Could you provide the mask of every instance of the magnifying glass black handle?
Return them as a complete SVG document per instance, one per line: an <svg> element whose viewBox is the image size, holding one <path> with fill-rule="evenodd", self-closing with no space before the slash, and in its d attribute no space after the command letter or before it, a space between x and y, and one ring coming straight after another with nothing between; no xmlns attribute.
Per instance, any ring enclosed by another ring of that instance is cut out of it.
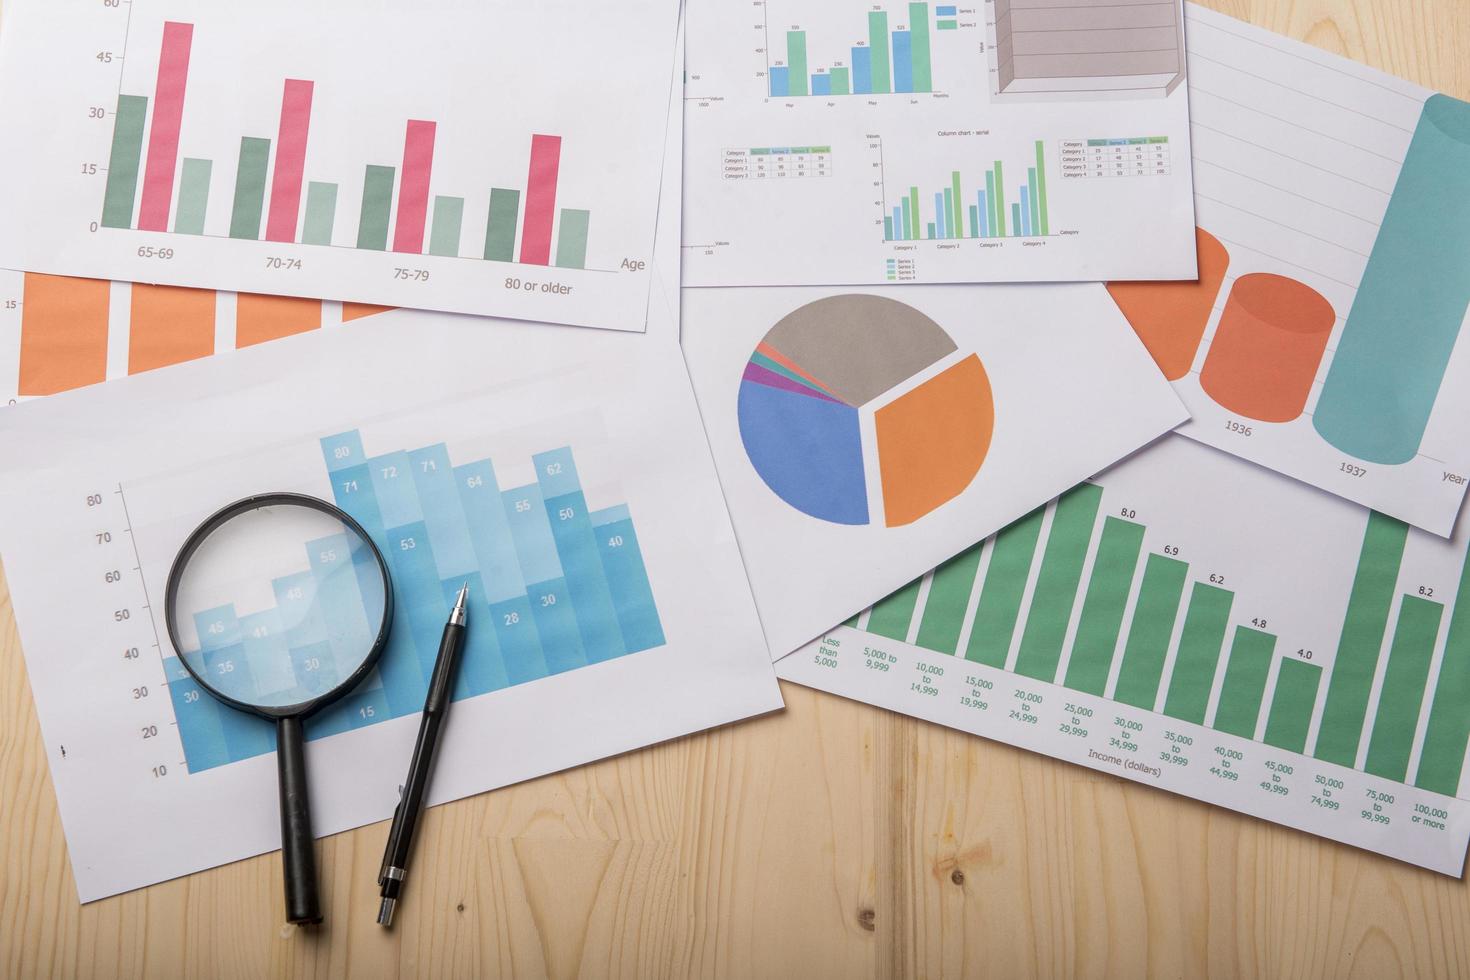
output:
<svg viewBox="0 0 1470 980"><path fill-rule="evenodd" d="M301 717L282 717L277 720L278 749L277 750L286 913L288 921L295 924L314 924L322 922L319 897L304 752L304 729Z"/></svg>

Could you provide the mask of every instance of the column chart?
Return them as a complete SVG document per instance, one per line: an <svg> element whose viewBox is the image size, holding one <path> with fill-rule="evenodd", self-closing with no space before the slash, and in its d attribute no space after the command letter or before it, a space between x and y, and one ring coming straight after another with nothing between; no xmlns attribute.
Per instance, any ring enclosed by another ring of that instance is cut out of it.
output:
<svg viewBox="0 0 1470 980"><path fill-rule="evenodd" d="M449 606L462 583L470 585L470 616L479 626L470 633L453 694L456 701L664 645L664 635L631 514L624 503L589 511L571 448L561 447L534 455L535 482L502 488L492 459L453 462L444 443L369 456L356 430L321 439L322 457L336 503L362 524L389 562L397 606L394 629L379 665L357 690L308 721L307 738L314 739L420 712ZM274 750L272 724L223 706L201 690L175 657L164 662L189 771L195 773ZM278 605L301 601L333 581L320 556L348 551L315 541L303 550L301 571L271 584ZM246 638L276 615L275 606L245 612L230 610L231 634ZM344 619L361 615L361 600L352 589L336 588L331 601ZM325 641L305 627L287 638L294 661L310 657L311 644Z"/></svg>
<svg viewBox="0 0 1470 980"><path fill-rule="evenodd" d="M1261 471L1242 472L1228 457L1175 436L1091 483L1083 484L882 601L777 667L785 677L1312 831L1458 876L1470 834L1470 782L1464 769L1470 726L1462 705L1470 692L1470 574L1463 535L1453 544Z"/></svg>
<svg viewBox="0 0 1470 980"><path fill-rule="evenodd" d="M268 3L248 9L210 0L182 9L163 0L93 5L77 0L47 4L21 1L11 35L18 50L70 51L89 71L52 86L47 74L67 59L10 58L0 70L42 94L12 111L12 124L61 128L68 154L86 159L80 168L35 154L4 165L37 198L26 235L0 241L5 266L48 273L355 301L636 331L643 330L677 10L655 0L591 8L565 0L529 4L492 0L469 9L391 1L351 14L351 45L342 45L346 8ZM586 87L568 62L594 62L616 85ZM555 37L559 56L543 59L533 45L496 40Z"/></svg>

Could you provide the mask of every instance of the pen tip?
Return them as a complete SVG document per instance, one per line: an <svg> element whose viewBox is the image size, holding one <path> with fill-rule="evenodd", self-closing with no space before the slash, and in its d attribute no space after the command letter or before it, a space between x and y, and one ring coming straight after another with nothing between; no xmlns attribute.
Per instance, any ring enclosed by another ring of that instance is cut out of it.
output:
<svg viewBox="0 0 1470 980"><path fill-rule="evenodd" d="M462 606L467 602L468 587L469 583L465 582L462 586L458 593L456 601L456 605Z"/></svg>

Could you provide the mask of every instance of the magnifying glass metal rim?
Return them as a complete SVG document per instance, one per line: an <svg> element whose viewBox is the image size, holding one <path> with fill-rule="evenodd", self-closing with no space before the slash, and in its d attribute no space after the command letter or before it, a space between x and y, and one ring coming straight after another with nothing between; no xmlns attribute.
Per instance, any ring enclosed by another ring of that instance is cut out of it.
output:
<svg viewBox="0 0 1470 980"><path fill-rule="evenodd" d="M274 492L246 497L225 506L204 520L186 539L174 560L165 587L165 620L166 630L180 662L191 676L213 696L232 707L273 720L303 715L339 699L354 689L379 660L387 644L394 615L394 595L387 563L379 548L360 524L342 509L322 499L308 495L288 492ZM381 628L369 653L355 671L327 693L294 704L281 706L264 706L240 701L222 692L188 662L176 629L173 612L184 571L192 557L214 531L241 514L273 505L300 506L315 510L339 521L357 534L371 551L382 578L384 605Z"/></svg>

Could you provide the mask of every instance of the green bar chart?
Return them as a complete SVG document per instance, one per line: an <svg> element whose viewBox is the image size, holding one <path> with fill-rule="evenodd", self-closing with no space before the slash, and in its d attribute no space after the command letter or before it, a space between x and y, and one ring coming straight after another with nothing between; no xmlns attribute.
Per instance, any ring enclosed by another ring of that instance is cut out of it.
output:
<svg viewBox="0 0 1470 980"><path fill-rule="evenodd" d="M1080 485L900 589L777 666L782 677L1102 769L1436 867L1470 838L1470 786L1464 770L1470 727L1470 574L1464 548L1347 503L1334 503L1330 520L1315 525L1305 517L1323 507L1317 493L1263 472L1240 478L1229 458L1175 437L1121 467Z"/></svg>

